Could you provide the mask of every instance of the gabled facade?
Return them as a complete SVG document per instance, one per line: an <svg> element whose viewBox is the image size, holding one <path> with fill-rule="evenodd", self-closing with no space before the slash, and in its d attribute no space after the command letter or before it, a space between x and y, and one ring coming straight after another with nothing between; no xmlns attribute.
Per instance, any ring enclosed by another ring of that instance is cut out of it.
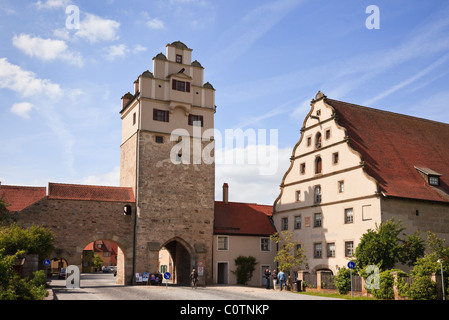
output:
<svg viewBox="0 0 449 320"><path fill-rule="evenodd" d="M416 230L436 232L438 236L449 239L449 152L447 147L449 139L449 125L432 121L369 108L329 99L319 91L311 103L311 109L303 123L300 140L293 149L290 166L282 180L280 194L274 203L273 218L278 231L287 230L294 231L295 239L305 247L308 263L308 271L329 270L335 273L350 260L361 237L367 230L393 217L402 221L410 233Z"/></svg>

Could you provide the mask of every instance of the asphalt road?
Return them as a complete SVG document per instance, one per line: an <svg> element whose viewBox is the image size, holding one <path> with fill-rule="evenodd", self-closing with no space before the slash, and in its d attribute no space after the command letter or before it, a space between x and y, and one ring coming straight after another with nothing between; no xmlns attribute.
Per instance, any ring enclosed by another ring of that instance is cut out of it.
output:
<svg viewBox="0 0 449 320"><path fill-rule="evenodd" d="M51 279L50 285L57 300L150 300L154 301L169 300L187 300L191 301L198 300L287 300L329 300L330 298L319 297L303 295L285 291L282 292L255 287L237 286L216 286L200 287L193 289L189 287L167 285L163 284L159 286L125 286L115 284L115 277L111 274L96 273L94 274L81 274L80 289L67 289L65 280Z"/></svg>

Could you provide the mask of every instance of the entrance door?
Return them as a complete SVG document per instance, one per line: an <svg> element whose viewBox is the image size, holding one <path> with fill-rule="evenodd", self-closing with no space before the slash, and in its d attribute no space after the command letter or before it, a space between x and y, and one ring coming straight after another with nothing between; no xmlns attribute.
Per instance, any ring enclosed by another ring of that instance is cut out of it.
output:
<svg viewBox="0 0 449 320"><path fill-rule="evenodd" d="M228 263L226 262L218 262L217 269L217 284L228 284Z"/></svg>
<svg viewBox="0 0 449 320"><path fill-rule="evenodd" d="M264 287L266 287L266 282L267 280L265 276L265 270L268 269L271 271L269 265L262 265L261 268L261 285ZM271 275L269 279L268 281L270 281L271 277Z"/></svg>

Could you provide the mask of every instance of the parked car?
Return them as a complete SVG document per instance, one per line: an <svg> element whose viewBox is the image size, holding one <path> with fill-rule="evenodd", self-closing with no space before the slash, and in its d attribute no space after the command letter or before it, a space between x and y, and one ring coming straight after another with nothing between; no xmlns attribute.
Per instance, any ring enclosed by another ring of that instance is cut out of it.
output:
<svg viewBox="0 0 449 320"><path fill-rule="evenodd" d="M104 274L105 273L112 273L114 271L113 268L114 267L106 267L102 270Z"/></svg>
<svg viewBox="0 0 449 320"><path fill-rule="evenodd" d="M66 268L62 268L59 273L58 278L61 279L65 279L66 277Z"/></svg>

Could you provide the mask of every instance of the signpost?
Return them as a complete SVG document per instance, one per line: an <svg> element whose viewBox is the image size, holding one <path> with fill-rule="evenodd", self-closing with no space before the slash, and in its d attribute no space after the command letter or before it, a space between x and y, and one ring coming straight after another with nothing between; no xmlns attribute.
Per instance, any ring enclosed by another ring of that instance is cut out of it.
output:
<svg viewBox="0 0 449 320"><path fill-rule="evenodd" d="M47 281L48 272L48 268L51 264L51 261L49 259L45 259L43 263L43 264L45 267L45 277Z"/></svg>
<svg viewBox="0 0 449 320"><path fill-rule="evenodd" d="M168 286L168 280L170 279L171 275L169 272L165 272L164 274L164 278L166 281L166 289Z"/></svg>
<svg viewBox="0 0 449 320"><path fill-rule="evenodd" d="M355 263L352 261L350 261L347 265L350 270L350 274L351 286L351 296L353 299L353 288L352 273L352 269L356 268L355 267Z"/></svg>

